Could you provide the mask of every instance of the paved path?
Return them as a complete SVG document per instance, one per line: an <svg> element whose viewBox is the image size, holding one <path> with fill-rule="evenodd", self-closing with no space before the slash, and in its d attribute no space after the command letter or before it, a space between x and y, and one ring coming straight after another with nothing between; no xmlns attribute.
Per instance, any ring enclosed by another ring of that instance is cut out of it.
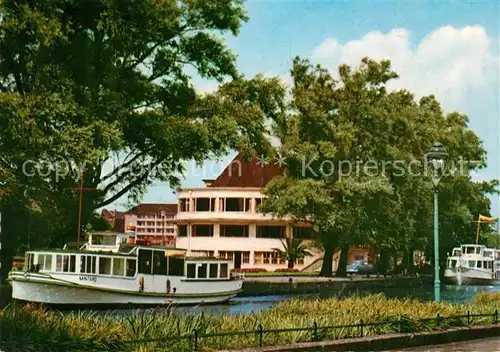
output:
<svg viewBox="0 0 500 352"><path fill-rule="evenodd" d="M418 352L483 352L500 352L500 337L496 337L494 338L475 340L464 342L430 346L424 346L416 348L405 349L400 351L411 352L409 351Z"/></svg>

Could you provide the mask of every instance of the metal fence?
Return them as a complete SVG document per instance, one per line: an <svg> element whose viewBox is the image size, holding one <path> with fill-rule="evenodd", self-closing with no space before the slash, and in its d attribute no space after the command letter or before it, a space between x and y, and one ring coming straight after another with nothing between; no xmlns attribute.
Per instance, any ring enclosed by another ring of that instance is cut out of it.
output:
<svg viewBox="0 0 500 352"><path fill-rule="evenodd" d="M235 336L254 335L259 348L263 346L265 334L279 334L289 332L310 332L311 334L309 341L322 341L321 332L343 329L349 329L355 332L351 337L364 337L364 328L379 326L390 326L395 328L396 332L414 332L419 331L408 327L408 323L419 324L429 322L435 322L435 330L439 329L440 324L447 320L459 320L460 324L455 323L453 326L458 327L470 326L473 318L484 317L492 318L491 324L498 324L498 311L497 309L491 314L471 314L469 310L465 315L460 315L443 317L438 314L434 317L427 318L406 320L402 318L375 322L366 322L361 319L358 323L345 325L330 325L320 326L314 321L311 326L307 327L280 329L265 329L262 324L258 324L255 330L212 333L202 333L196 328L189 334L164 339L147 339L124 341L125 344L167 343L170 342L188 340L193 351L198 351L200 344L200 340L204 339L222 337ZM241 346L242 349L250 346Z"/></svg>

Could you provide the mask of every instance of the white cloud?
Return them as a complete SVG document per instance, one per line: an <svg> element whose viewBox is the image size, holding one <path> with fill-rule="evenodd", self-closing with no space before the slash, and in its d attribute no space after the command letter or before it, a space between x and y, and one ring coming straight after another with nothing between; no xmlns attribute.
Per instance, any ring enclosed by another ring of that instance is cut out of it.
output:
<svg viewBox="0 0 500 352"><path fill-rule="evenodd" d="M377 60L390 59L394 70L400 75L399 79L391 83L393 88L407 88L419 96L435 94L446 109L456 109L455 105L462 101L462 97L472 90L494 84L498 88L498 69L499 61L498 54L494 52L494 46L493 39L489 37L483 27L477 26L471 26L458 29L450 26L444 26L428 34L413 48L410 35L407 29L394 29L388 33L370 32L360 39L347 42L342 44L333 38L328 39L321 43L314 51L312 59L315 63L320 63L335 73L340 62L352 65L359 65L361 57L368 56Z"/></svg>
<svg viewBox="0 0 500 352"><path fill-rule="evenodd" d="M455 28L451 26L443 26L428 34L419 43L413 43L409 30L398 28L384 34L377 31L368 33L359 39L341 43L335 38L326 39L315 48L311 60L324 66L336 75L338 65L342 63L358 66L362 57L367 56L376 60L390 59L393 68L401 77L390 84L390 88L405 88L415 93L417 99L425 95L434 94L441 103L445 111L461 111L470 117L470 127L480 136L488 153L488 167L473 176L476 181L500 177L500 67L499 38L490 37L482 26L469 26L461 28ZM500 216L500 197L492 197L493 211Z"/></svg>

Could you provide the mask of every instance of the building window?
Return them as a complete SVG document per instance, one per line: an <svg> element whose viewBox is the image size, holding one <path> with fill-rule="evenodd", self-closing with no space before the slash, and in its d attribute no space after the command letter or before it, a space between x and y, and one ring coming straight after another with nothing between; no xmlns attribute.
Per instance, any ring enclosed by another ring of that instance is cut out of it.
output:
<svg viewBox="0 0 500 352"><path fill-rule="evenodd" d="M188 212L189 210L189 206L190 200L186 198L181 198L183 199L179 199L179 203L180 207L179 211L182 212Z"/></svg>
<svg viewBox="0 0 500 352"><path fill-rule="evenodd" d="M227 237L248 237L249 233L249 229L248 225L220 225L220 236Z"/></svg>
<svg viewBox="0 0 500 352"><path fill-rule="evenodd" d="M187 226L189 225L179 225L178 228L178 236L181 237L186 237L187 235Z"/></svg>
<svg viewBox="0 0 500 352"><path fill-rule="evenodd" d="M251 210L251 198L245 198L245 211L248 212Z"/></svg>
<svg viewBox="0 0 500 352"><path fill-rule="evenodd" d="M250 252L242 252L242 263L245 264L249 264L250 262Z"/></svg>
<svg viewBox="0 0 500 352"><path fill-rule="evenodd" d="M202 212L215 211L215 199L213 198L197 198L195 199L195 203L196 211L198 212Z"/></svg>
<svg viewBox="0 0 500 352"><path fill-rule="evenodd" d="M256 212L260 212L259 211L258 207L260 206L262 202L262 198L255 198L255 208Z"/></svg>
<svg viewBox="0 0 500 352"><path fill-rule="evenodd" d="M245 204L245 198L226 198L225 201L225 211L230 212L242 212L246 210L244 210Z"/></svg>
<svg viewBox="0 0 500 352"><path fill-rule="evenodd" d="M199 251L194 250L190 252L193 257L213 257L214 255L214 251Z"/></svg>
<svg viewBox="0 0 500 352"><path fill-rule="evenodd" d="M364 260L364 256L362 255L356 255L355 258L356 261Z"/></svg>
<svg viewBox="0 0 500 352"><path fill-rule="evenodd" d="M197 237L212 237L213 235L213 225L193 225L192 228L192 236Z"/></svg>
<svg viewBox="0 0 500 352"><path fill-rule="evenodd" d="M219 259L228 260L233 260L234 256L234 252L230 251L219 251Z"/></svg>
<svg viewBox="0 0 500 352"><path fill-rule="evenodd" d="M304 259L303 257L298 259L295 261L295 264L300 265L304 265Z"/></svg>
<svg viewBox="0 0 500 352"><path fill-rule="evenodd" d="M255 255L254 264L285 264L285 259L281 258L277 252L255 252Z"/></svg>
<svg viewBox="0 0 500 352"><path fill-rule="evenodd" d="M313 236L312 227L306 227L298 226L293 228L293 237L295 238L308 240L313 238Z"/></svg>
<svg viewBox="0 0 500 352"><path fill-rule="evenodd" d="M284 226L257 226L257 232L256 236L259 238L277 238L277 239L286 237L286 227Z"/></svg>

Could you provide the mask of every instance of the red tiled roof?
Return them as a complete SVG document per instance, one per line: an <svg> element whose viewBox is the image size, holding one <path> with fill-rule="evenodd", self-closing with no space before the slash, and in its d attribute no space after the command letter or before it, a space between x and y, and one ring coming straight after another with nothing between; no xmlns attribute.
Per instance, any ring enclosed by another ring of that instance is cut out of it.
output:
<svg viewBox="0 0 500 352"><path fill-rule="evenodd" d="M155 214L161 214L162 211L164 211L168 214L172 215L177 213L177 208L178 208L177 204L157 203L141 203L126 212L128 214L144 215Z"/></svg>
<svg viewBox="0 0 500 352"><path fill-rule="evenodd" d="M245 161L242 155L238 154L233 160L216 179L207 187L252 187L261 188L265 187L267 183L275 177L280 176L284 174L285 168L273 164L272 161L264 165L258 162L259 160L255 157L247 161Z"/></svg>

